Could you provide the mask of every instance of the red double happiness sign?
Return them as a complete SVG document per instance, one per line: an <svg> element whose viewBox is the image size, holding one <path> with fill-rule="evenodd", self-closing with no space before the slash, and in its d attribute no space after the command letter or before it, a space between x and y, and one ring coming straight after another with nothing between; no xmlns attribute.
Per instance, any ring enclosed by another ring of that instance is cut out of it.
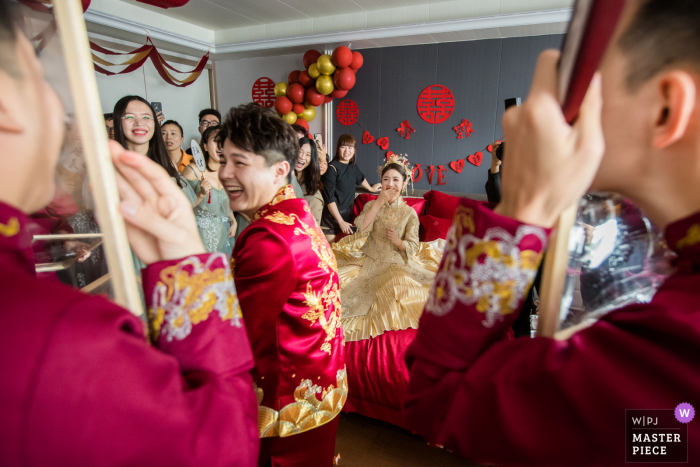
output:
<svg viewBox="0 0 700 467"><path fill-rule="evenodd" d="M418 99L417 108L420 117L427 122L433 124L441 123L447 120L451 115L455 106L454 97L450 90L445 86L436 84L429 86L422 91Z"/></svg>

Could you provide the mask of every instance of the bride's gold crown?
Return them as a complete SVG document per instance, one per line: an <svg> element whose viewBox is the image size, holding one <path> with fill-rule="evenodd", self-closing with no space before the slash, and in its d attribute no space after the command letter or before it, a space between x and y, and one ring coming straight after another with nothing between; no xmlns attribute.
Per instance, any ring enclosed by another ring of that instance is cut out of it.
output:
<svg viewBox="0 0 700 467"><path fill-rule="evenodd" d="M406 172L410 177L411 173L411 165L407 158L407 155L401 154L392 154L387 160L387 161L383 167L381 167L380 172L386 167L391 164L400 164L405 168Z"/></svg>

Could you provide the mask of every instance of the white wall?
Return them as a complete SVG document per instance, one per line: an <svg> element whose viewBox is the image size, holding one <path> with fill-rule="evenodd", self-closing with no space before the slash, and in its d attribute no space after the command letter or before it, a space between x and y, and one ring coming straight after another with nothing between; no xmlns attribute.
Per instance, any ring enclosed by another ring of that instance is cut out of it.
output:
<svg viewBox="0 0 700 467"><path fill-rule="evenodd" d="M276 83L287 80L288 75L292 70L304 70L302 60L303 54L298 54L220 61L216 61L216 75L218 108L224 114L232 107L252 101L252 88L256 80L262 77L270 78ZM323 133L323 106L318 106L316 110L316 118L309 124L311 133Z"/></svg>
<svg viewBox="0 0 700 467"><path fill-rule="evenodd" d="M185 139L184 144L185 148L189 148L189 141L193 138L199 141L200 137L198 130L198 113L202 109L211 107L209 87L209 70L205 69L197 80L192 84L183 88L170 85L161 78L149 59L140 69L128 74L108 76L96 72L97 80L103 113L112 112L115 104L122 97L128 95L138 95L145 98L150 102L162 102L164 116L167 120L174 119L183 127ZM178 69L186 69L185 65L174 65Z"/></svg>

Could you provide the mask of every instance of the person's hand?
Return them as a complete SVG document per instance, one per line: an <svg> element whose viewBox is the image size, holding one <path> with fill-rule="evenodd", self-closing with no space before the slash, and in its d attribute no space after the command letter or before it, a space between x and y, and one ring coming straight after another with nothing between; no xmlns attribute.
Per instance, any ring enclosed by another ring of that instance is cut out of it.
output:
<svg viewBox="0 0 700 467"><path fill-rule="evenodd" d="M371 191L376 192L381 190L382 185L381 183L377 183L377 184L371 186Z"/></svg>
<svg viewBox="0 0 700 467"><path fill-rule="evenodd" d="M339 225L343 233L349 235L353 234L352 227L353 224L343 221L339 221Z"/></svg>
<svg viewBox="0 0 700 467"><path fill-rule="evenodd" d="M580 199L591 184L599 166L605 149L601 120L602 101L600 75L596 75L583 102L578 119L572 127L566 121L557 97L557 67L560 55L558 51L549 50L542 53L538 61L530 93L524 105L510 108L504 115L503 124L507 146L508 170L502 174L502 201L496 208L497 213L513 218L525 223L549 227L553 226L562 211Z"/></svg>
<svg viewBox="0 0 700 467"><path fill-rule="evenodd" d="M158 120L159 124L163 124L162 123L165 119L164 115L161 110L156 113L156 117Z"/></svg>
<svg viewBox="0 0 700 467"><path fill-rule="evenodd" d="M145 264L168 260L172 260L205 253L191 205L183 192L172 180L165 170L145 156L126 150L116 142L110 142L110 148L115 166L117 170L116 179L121 201L120 208L125 218L128 237L133 250Z"/></svg>
<svg viewBox="0 0 700 467"><path fill-rule="evenodd" d="M316 141L317 152L318 154L319 159L322 157L326 158L327 152L327 150L325 146L322 142L318 141Z"/></svg>
<svg viewBox="0 0 700 467"><path fill-rule="evenodd" d="M496 157L496 152L497 148L501 146L502 142L494 142L492 145L491 159L491 163L490 174L494 174L499 172L502 161Z"/></svg>
<svg viewBox="0 0 700 467"><path fill-rule="evenodd" d="M392 228L388 228L386 232L386 236L389 241L393 244L399 248L400 248L402 241L398 236L396 230Z"/></svg>
<svg viewBox="0 0 700 467"><path fill-rule="evenodd" d="M381 190L377 198L376 202L382 205L391 201L397 196L398 192L399 191L391 187L385 190Z"/></svg>
<svg viewBox="0 0 700 467"><path fill-rule="evenodd" d="M208 196L212 188L211 182L205 178L203 178L200 184L199 197L204 197Z"/></svg>
<svg viewBox="0 0 700 467"><path fill-rule="evenodd" d="M63 245L64 249L68 252L75 253L78 262L83 262L91 256L90 246L88 244L78 241L69 240L64 242Z"/></svg>

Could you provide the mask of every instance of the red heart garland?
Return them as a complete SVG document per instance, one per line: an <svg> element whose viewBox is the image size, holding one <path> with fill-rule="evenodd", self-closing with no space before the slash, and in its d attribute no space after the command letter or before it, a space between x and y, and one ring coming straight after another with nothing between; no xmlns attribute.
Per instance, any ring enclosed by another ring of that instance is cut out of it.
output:
<svg viewBox="0 0 700 467"><path fill-rule="evenodd" d="M483 153L481 152L476 152L476 153L467 157L467 160L471 163L476 166L480 166L483 159Z"/></svg>
<svg viewBox="0 0 700 467"><path fill-rule="evenodd" d="M381 147L382 150L387 150L389 146L389 142L388 137L383 137L377 140L377 145Z"/></svg>
<svg viewBox="0 0 700 467"><path fill-rule="evenodd" d="M369 144L373 142L374 142L375 139L368 131L364 131L363 136L363 144Z"/></svg>
<svg viewBox="0 0 700 467"><path fill-rule="evenodd" d="M455 172L460 173L461 173L464 167L465 163L466 162L462 159L458 159L460 160L450 162L450 166Z"/></svg>
<svg viewBox="0 0 700 467"><path fill-rule="evenodd" d="M386 155L387 162L392 156L396 155L392 152L392 151L388 151Z"/></svg>

